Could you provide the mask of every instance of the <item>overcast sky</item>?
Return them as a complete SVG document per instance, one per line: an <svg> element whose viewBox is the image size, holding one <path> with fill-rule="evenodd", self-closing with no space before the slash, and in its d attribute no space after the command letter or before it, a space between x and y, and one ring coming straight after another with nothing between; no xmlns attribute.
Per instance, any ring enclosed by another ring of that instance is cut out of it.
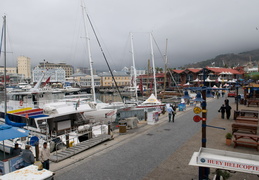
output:
<svg viewBox="0 0 259 180"><path fill-rule="evenodd" d="M259 0L253 0L177 0L84 0L87 11L90 17L109 63L112 69L118 70L125 66L132 66L130 38L129 33L133 33L133 38L134 55L137 69L146 69L148 62L151 57L150 40L149 36L152 31L153 37L153 44L155 64L156 67L164 67L163 55L165 54L166 46L166 39L168 39L168 46L167 51L169 67L177 67L189 63L210 59L220 54L229 53L238 53L259 48L259 31L255 29L257 26L259 30ZM81 0L1 0L0 12L1 16L7 15L7 36L8 66L12 66L16 65L17 56L23 55L31 58L32 66L36 66L41 61L45 60L51 62L64 62L72 65L76 67L89 67L88 52L86 47L86 43L81 6ZM107 70L104 59L98 46L92 30L87 22L90 39L91 51L93 62L94 69ZM3 65L3 55L1 58L1 65ZM2 27L2 20L0 24Z"/></svg>

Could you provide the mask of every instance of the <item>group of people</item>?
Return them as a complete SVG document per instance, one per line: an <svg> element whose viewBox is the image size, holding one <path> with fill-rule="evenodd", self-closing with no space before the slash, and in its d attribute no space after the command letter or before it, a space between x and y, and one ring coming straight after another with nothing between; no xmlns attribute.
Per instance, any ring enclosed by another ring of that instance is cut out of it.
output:
<svg viewBox="0 0 259 180"><path fill-rule="evenodd" d="M220 91L216 91L214 95L214 91L213 94L214 96L215 94L218 100L220 96L223 97L224 97L225 93L225 90L221 91L223 90L218 90Z"/></svg>
<svg viewBox="0 0 259 180"><path fill-rule="evenodd" d="M170 123L171 121L174 122L176 111L176 106L171 104L172 105L168 104L166 105L167 107L167 109L169 121Z"/></svg>
<svg viewBox="0 0 259 180"><path fill-rule="evenodd" d="M23 164L25 167L31 165L35 163L35 159L33 154L31 150L31 146L30 145L26 145L24 150L23 150L20 148L18 143L17 142L11 152L13 156L18 156L20 155L23 159ZM43 148L40 150L39 159L41 162L43 166L43 168L49 170L49 165L50 151L48 147L47 146L47 142L44 142L43 144Z"/></svg>
<svg viewBox="0 0 259 180"><path fill-rule="evenodd" d="M226 118L229 119L231 114L231 109L232 109L230 105L229 106L229 101L230 100L226 99L224 100L224 104L222 104L222 105L218 111L219 112L221 112L221 118L224 119L225 115L226 112Z"/></svg>

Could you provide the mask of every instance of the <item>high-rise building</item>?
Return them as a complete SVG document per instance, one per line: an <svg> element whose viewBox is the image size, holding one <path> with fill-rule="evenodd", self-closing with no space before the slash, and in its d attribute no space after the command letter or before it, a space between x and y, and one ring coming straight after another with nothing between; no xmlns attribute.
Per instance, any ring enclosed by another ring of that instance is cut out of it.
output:
<svg viewBox="0 0 259 180"><path fill-rule="evenodd" d="M20 74L24 76L24 78L31 78L31 61L29 57L21 56L20 55L17 59L17 64L18 74Z"/></svg>

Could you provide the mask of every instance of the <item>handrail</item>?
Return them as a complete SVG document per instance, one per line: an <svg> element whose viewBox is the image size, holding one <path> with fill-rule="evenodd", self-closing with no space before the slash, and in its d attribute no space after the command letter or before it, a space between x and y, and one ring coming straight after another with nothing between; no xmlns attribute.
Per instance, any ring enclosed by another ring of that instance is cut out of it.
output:
<svg viewBox="0 0 259 180"><path fill-rule="evenodd" d="M62 152L62 151L70 148L71 147L66 147L62 149L59 150L57 149L58 145L63 144L64 144L64 142L62 141L58 143L55 145L55 155L57 159L55 160L58 161L58 152ZM78 138L76 141L76 137L77 138L79 137L77 132L77 135L75 137L71 138L70 138L67 140L64 141L69 141L68 142L72 140L74 140L74 142L79 142L77 143L75 145L75 146L81 144L82 142L86 142L88 140L80 142L79 141ZM105 134L107 134L103 132L102 124L103 125L102 123L100 127L101 133L101 135ZM93 132L91 131L89 131L83 134L89 134ZM88 139L89 140L94 138L96 137L90 137L92 138ZM75 150L73 152L73 154L75 154ZM105 137L102 137L102 141L104 138ZM73 151L73 148L71 148L72 149ZM66 142L65 143L66 144Z"/></svg>

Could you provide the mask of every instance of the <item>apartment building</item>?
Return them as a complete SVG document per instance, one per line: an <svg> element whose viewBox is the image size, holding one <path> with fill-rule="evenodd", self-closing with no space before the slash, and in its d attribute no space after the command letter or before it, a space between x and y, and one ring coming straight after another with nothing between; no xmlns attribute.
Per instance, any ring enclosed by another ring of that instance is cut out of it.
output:
<svg viewBox="0 0 259 180"><path fill-rule="evenodd" d="M15 67L6 67L6 73L9 74L17 74L17 68ZM4 73L4 67L0 67L0 73Z"/></svg>
<svg viewBox="0 0 259 180"><path fill-rule="evenodd" d="M131 82L131 77L129 73L121 71L113 71L113 74L116 82L118 86L122 86L120 87L126 86L130 86ZM112 77L110 72L103 72L97 75L99 75L101 79L101 86L108 87L115 87L115 84Z"/></svg>
<svg viewBox="0 0 259 180"><path fill-rule="evenodd" d="M22 76L25 78L29 78L27 79L31 78L31 59L28 57L23 56L19 56L17 59L17 66L18 74L24 75Z"/></svg>
<svg viewBox="0 0 259 180"><path fill-rule="evenodd" d="M65 70L65 77L67 78L71 76L73 74L74 70L73 66L72 65L68 65L65 63L49 63L48 61L44 62L46 61L42 62L40 62L38 66L39 68L48 69L54 69L61 68Z"/></svg>

